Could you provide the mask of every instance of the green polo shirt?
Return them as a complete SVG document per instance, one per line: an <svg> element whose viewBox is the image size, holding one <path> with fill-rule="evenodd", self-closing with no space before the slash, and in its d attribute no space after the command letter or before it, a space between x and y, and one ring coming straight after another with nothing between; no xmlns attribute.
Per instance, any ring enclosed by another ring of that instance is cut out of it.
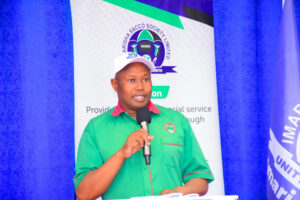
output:
<svg viewBox="0 0 300 200"><path fill-rule="evenodd" d="M208 183L214 180L212 173L205 159L187 119L179 112L160 106L156 106L150 102L150 107L154 108L154 112L151 112L151 122L149 126L149 134L155 137L151 144L151 162L150 166L146 165L142 150L136 153L126 160L109 188L102 197L104 199L121 199L139 196L159 195L165 189L172 189L183 184L193 178L201 178L208 179ZM140 128L135 119L125 112L114 113L119 109L119 105L115 108L110 110L105 113L94 118L90 121L85 129L80 141L76 162L74 182L76 188L84 176L92 170L97 169L123 146L130 133L135 131Z"/></svg>

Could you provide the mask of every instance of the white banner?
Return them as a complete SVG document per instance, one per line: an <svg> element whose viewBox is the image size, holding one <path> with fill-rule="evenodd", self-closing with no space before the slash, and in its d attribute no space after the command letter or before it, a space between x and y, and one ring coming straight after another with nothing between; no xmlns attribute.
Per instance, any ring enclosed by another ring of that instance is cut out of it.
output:
<svg viewBox="0 0 300 200"><path fill-rule="evenodd" d="M152 74L153 89L152 96L152 102L182 112L189 120L205 156L212 170L215 180L210 184L208 195L223 195L224 191L221 152L218 116L214 47L214 31L213 27L185 17L181 17L158 10L157 12L179 19L182 24L183 28L178 27L129 10L110 3L98 0L71 0L73 28L75 75L75 143L76 152L82 132L90 119L106 111L117 104L117 97L110 85L114 58L129 50L147 52L150 48L155 49L150 56L157 67L159 73ZM127 1L132 3L136 1Z"/></svg>

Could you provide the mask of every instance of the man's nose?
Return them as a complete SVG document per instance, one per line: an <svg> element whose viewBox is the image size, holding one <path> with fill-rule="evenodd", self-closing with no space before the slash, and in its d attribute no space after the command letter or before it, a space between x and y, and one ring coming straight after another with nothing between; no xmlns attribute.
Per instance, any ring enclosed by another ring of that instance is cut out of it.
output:
<svg viewBox="0 0 300 200"><path fill-rule="evenodd" d="M140 80L136 82L136 89L140 90L144 88L144 86L143 81Z"/></svg>

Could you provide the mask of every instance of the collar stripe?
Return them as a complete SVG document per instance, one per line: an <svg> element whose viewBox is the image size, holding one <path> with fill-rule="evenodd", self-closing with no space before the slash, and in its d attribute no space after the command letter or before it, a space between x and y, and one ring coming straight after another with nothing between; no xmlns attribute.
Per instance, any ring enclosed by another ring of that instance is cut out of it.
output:
<svg viewBox="0 0 300 200"><path fill-rule="evenodd" d="M118 103L114 110L111 114L113 116L117 116L123 112L126 112L120 105L119 101ZM161 112L150 100L149 103L147 106L147 107L149 110L150 111L156 114L160 113Z"/></svg>

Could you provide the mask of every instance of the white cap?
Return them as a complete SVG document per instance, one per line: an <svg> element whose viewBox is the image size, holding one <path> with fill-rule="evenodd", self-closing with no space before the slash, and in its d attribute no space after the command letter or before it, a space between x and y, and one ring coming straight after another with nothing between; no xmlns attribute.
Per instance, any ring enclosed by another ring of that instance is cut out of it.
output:
<svg viewBox="0 0 300 200"><path fill-rule="evenodd" d="M113 76L115 76L115 74L121 70L129 64L132 63L139 62L144 64L149 68L150 72L155 71L155 67L153 63L151 61L146 58L134 53L135 52L128 52L126 53L121 55L114 60L114 69Z"/></svg>

